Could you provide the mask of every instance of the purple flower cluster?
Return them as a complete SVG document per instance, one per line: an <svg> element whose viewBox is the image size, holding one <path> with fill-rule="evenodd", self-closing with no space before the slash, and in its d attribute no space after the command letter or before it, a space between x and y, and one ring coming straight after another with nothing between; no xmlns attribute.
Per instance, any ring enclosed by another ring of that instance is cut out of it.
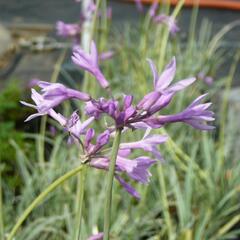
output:
<svg viewBox="0 0 240 240"><path fill-rule="evenodd" d="M168 106L176 94L192 84L196 78L188 78L172 84L176 71L176 61L174 57L160 75L157 70L152 60L148 59L153 78L153 90L147 94L135 105L133 95L123 95L122 102L112 97L108 99L102 97L98 99L93 99L89 94L68 88L60 83L51 83L35 80L35 82L40 89L40 93L32 88L32 99L35 103L35 105L24 102L22 104L36 109L37 113L33 114L25 120L28 121L39 116L48 115L59 123L65 131L69 133L69 143L78 143L82 148L82 164L87 164L91 167L103 170L108 171L110 163L110 150L109 146L115 136L117 130L124 132L128 130L145 129L145 134L141 140L133 142L124 143L120 143L116 159L115 174L115 178L123 187L126 191L136 198L140 198L139 193L126 181L126 177L143 184L148 184L150 180L151 174L149 168L163 159L157 147L167 140L167 136L150 134L151 130L171 123L180 122L187 124L197 129L204 130L211 130L214 126L209 126L206 122L214 121L213 112L209 110L211 103L201 103L206 94L199 97L195 100L185 109L182 112L171 115L162 115L157 113ZM99 67L98 62L99 57L95 43L91 43L91 53L86 53L80 48L75 48L73 51L72 61L78 66L93 75L103 89L110 88L109 82L107 81ZM76 99L82 101L85 105L85 113L88 118L82 123L76 110L68 119L54 110L59 104L70 99ZM114 123L112 126L105 127L105 131L96 136L94 129L88 126L99 119L104 115L112 119ZM132 154L136 149L148 154L132 158Z"/></svg>

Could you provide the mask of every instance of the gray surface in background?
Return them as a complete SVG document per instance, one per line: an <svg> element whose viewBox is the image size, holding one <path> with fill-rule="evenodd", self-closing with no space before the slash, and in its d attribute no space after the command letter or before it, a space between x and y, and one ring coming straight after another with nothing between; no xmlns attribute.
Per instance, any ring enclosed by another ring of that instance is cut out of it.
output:
<svg viewBox="0 0 240 240"><path fill-rule="evenodd" d="M54 24L57 20L62 19L67 22L71 22L76 20L79 14L80 10L80 5L74 2L74 0L47 0L43 1L39 0L0 0L0 22L13 22L38 23L47 23ZM216 9L200 9L199 16L199 21L207 17L213 23L214 31L219 30L222 26L235 20L240 19L240 11L236 11ZM142 16L137 12L134 4L130 4L124 3L120 0L110 0L110 4L113 8L113 20L117 25L121 24L121 26L125 22L135 22ZM187 30L190 21L191 13L191 8L185 8L180 19L180 25L183 30ZM238 41L240 37L240 27L227 36L229 39Z"/></svg>

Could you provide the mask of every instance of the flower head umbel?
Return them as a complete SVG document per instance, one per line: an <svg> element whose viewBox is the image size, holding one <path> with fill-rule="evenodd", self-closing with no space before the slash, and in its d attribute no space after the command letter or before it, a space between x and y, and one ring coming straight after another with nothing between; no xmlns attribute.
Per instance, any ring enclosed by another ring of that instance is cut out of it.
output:
<svg viewBox="0 0 240 240"><path fill-rule="evenodd" d="M124 188L128 192L136 198L140 198L140 196L135 189L125 182L121 176L121 174L126 174L132 179L140 183L144 184L148 184L150 179L151 175L148 169L152 165L157 162L156 160L146 156L141 156L134 159L130 159L129 156L133 149L143 149L152 153L153 156L161 156L157 149L158 145L166 141L167 138L165 136L157 135L152 135L154 136L149 136L143 140L138 142L128 143L124 143L120 146L117 157L115 171L115 177ZM110 162L110 149L105 147L109 144L111 135L111 131L107 130L100 134L95 138L95 131L91 128L86 131L83 143L83 150L84 154L82 157L82 162L87 163L92 167L103 170L108 171ZM93 143L94 138L97 140Z"/></svg>
<svg viewBox="0 0 240 240"><path fill-rule="evenodd" d="M152 60L148 60L153 77L153 87L152 91L146 94L138 103L134 105L134 99L132 95L126 95L122 94L122 100L115 99L112 95L109 99L101 97L98 99L91 98L89 94L68 88L62 84L56 83L51 83L39 81L37 84L41 89L41 94L32 88L32 98L35 103L35 105L24 102L22 104L36 109L37 113L33 114L26 119L27 121L39 116L48 115L57 121L70 136L69 143L77 143L82 148L81 163L87 164L91 167L110 172L111 179L114 176L127 192L136 198L140 198L139 193L124 179L127 177L139 183L148 184L151 176L149 168L163 158L162 157L157 147L168 139L164 136L155 134L149 135L150 131L155 128L160 128L168 124L178 122L186 123L194 128L202 130L210 130L214 128L206 123L214 120L213 112L209 110L211 103L201 103L206 94L199 97L180 113L167 115L158 114L162 109L167 107L176 94L192 84L196 78L188 78L172 84L176 71L176 60L174 57L161 73L158 72ZM104 88L109 87L109 83L105 78L100 69L98 64L99 56L97 52L96 45L92 41L91 48L91 53L86 53L80 48L75 48L72 57L73 62L96 77L100 85ZM85 105L85 113L90 117L82 123L76 110L68 119L53 109L64 101L73 98L82 101ZM145 129L146 133L141 140L124 143L120 142L121 133L129 129L135 130L140 129ZM104 126L104 131L96 137L94 129L88 127L92 122L101 118L104 114L112 119L110 126ZM111 149L112 137L119 142L114 147L114 162L111 162ZM132 154L137 148L138 152L147 152L148 155L133 156ZM110 167L112 163L114 163L114 168Z"/></svg>
<svg viewBox="0 0 240 240"><path fill-rule="evenodd" d="M93 75L97 80L101 86L101 87L106 88L110 85L109 84L107 80L106 80L99 67L98 62L98 54L96 46L94 42L92 42L91 45L91 51L90 53L86 53L83 49L79 47L75 47L73 51L73 54L72 59L73 63L87 71Z"/></svg>

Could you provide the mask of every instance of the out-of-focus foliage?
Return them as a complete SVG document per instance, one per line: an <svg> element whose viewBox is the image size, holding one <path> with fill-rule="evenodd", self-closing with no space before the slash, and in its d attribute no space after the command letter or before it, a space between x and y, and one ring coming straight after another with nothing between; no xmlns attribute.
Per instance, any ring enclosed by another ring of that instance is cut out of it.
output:
<svg viewBox="0 0 240 240"><path fill-rule="evenodd" d="M20 179L17 173L16 168L16 154L11 142L12 141L16 142L21 148L25 149L24 151L28 152L31 144L24 141L24 135L23 122L26 115L26 111L22 107L19 102L23 95L24 91L20 86L19 81L15 80L11 80L4 89L0 91L0 153L0 158L1 162L4 166L3 175L4 179L8 182L9 186L14 189L16 187L21 185Z"/></svg>

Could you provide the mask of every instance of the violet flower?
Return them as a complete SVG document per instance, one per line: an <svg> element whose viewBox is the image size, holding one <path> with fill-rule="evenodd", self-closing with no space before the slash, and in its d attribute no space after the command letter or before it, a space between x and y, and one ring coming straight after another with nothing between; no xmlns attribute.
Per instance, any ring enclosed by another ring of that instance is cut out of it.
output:
<svg viewBox="0 0 240 240"><path fill-rule="evenodd" d="M62 37L74 37L79 36L80 32L81 32L81 28L79 24L71 24L65 23L62 21L58 21L56 24L57 35L58 35Z"/></svg>
<svg viewBox="0 0 240 240"><path fill-rule="evenodd" d="M108 52L104 52L100 53L99 58L98 56L99 61L105 61L112 58L114 56L115 52L113 51L106 51Z"/></svg>
<svg viewBox="0 0 240 240"><path fill-rule="evenodd" d="M172 16L168 16L164 14L160 14L160 15L154 17L154 22L156 23L165 24L168 28L170 32L173 36L178 32L180 31L180 29L177 25L175 18Z"/></svg>
<svg viewBox="0 0 240 240"><path fill-rule="evenodd" d="M144 151L152 153L157 159L161 160L163 159L157 148L158 145L163 143L166 142L167 138L168 138L167 136L157 135L145 135L142 140L134 142L126 143L121 143L120 146L120 150L124 150L139 149L143 149Z"/></svg>
<svg viewBox="0 0 240 240"><path fill-rule="evenodd" d="M148 184L151 175L148 169L157 161L145 156L139 157L135 159L129 159L132 149L141 148L151 152L157 151L157 145L165 141L167 137L159 136L155 135L147 138L141 142L142 146L136 147L137 142L133 143L123 143L120 147L117 158L116 162L115 173L115 177L126 190L135 197L139 198L139 194L137 194L136 190L126 183L121 179L120 174L126 173L131 179L143 184ZM108 144L110 140L111 132L107 130L99 135L96 140L95 144L91 143L95 135L94 130L90 128L86 132L84 141L83 143L85 156L83 158L83 163L88 162L91 167L108 171L109 167L110 161L109 155L104 151L104 147ZM157 155L160 156L160 153Z"/></svg>
<svg viewBox="0 0 240 240"><path fill-rule="evenodd" d="M192 84L196 79L194 78L190 78L182 80L174 84L170 85L173 80L174 77L176 72L176 60L174 57L170 62L165 68L163 72L159 75L157 71L156 67L150 58L148 61L150 65L153 76L154 87L154 91L148 94L138 103L137 108L148 112L148 115L151 115L157 112L168 105L171 101L173 97L177 92L182 90Z"/></svg>
<svg viewBox="0 0 240 240"><path fill-rule="evenodd" d="M207 103L201 104L202 99L208 94L205 94L200 96L191 103L186 109L179 113L174 115L165 115L153 117L149 118L144 121L153 128L158 128L166 124L170 123L179 122L183 122L190 125L194 128L202 130L210 130L214 129L214 126L210 126L206 124L206 122L213 121L215 120L213 116L215 116L213 112L208 110L208 109L211 105L211 103Z"/></svg>
<svg viewBox="0 0 240 240"><path fill-rule="evenodd" d="M47 109L47 110L42 108L42 104L46 105L50 105L49 101L44 100L44 99L35 89L31 89L31 97L34 102L36 105L31 104L23 101L20 101L20 103L26 106L36 109L38 112L29 116L25 121L26 122L31 120L37 117L45 115L49 115L54 118L57 118L58 115L56 113L52 108ZM60 123L62 118L61 117L58 120Z"/></svg>
<svg viewBox="0 0 240 240"><path fill-rule="evenodd" d="M107 9L107 14L106 14L108 19L112 19L112 9L113 8L109 7Z"/></svg>
<svg viewBox="0 0 240 240"><path fill-rule="evenodd" d="M66 87L62 84L58 83L51 83L42 81L38 81L38 85L41 89L43 100L39 106L39 108L41 112L45 112L52 108L53 108L62 103L63 101L74 98L83 101L88 101L92 98L86 93L85 93L72 89Z"/></svg>
<svg viewBox="0 0 240 240"><path fill-rule="evenodd" d="M87 103L85 109L86 114L90 116L94 116L96 119L100 118L102 114L106 114L113 118L115 120L115 124L117 128L120 128L128 125L128 120L133 117L136 113L136 111L132 104L133 97L129 95L128 95L124 97L124 101L123 106L120 106L118 102L112 99L111 100L107 100L103 98L101 98L98 100L93 100Z"/></svg>
<svg viewBox="0 0 240 240"><path fill-rule="evenodd" d="M154 1L151 6L149 10L149 14L151 18L155 17L159 6L159 4L158 0L154 0Z"/></svg>
<svg viewBox="0 0 240 240"><path fill-rule="evenodd" d="M109 6L106 10L106 15L107 19L112 19L112 8L110 7ZM103 16L103 12L99 10L98 13L98 17L102 17Z"/></svg>
<svg viewBox="0 0 240 240"><path fill-rule="evenodd" d="M73 63L77 65L90 73L96 78L101 86L101 87L105 88L109 87L109 83L108 82L105 78L100 69L98 63L98 54L95 43L92 40L91 46L91 50L90 54L86 53L84 50L79 47L75 47L73 51L72 59Z"/></svg>
<svg viewBox="0 0 240 240"><path fill-rule="evenodd" d="M27 87L31 89L32 88L36 86L37 86L37 85L39 81L40 80L35 78L31 80L30 80L27 85Z"/></svg>
<svg viewBox="0 0 240 240"><path fill-rule="evenodd" d="M152 160L151 158L144 156L131 160L122 156L118 155L117 157L115 169L115 177L128 193L129 193L133 196L138 199L140 199L140 196L138 192L121 178L120 175L121 173L125 173L132 179L140 183L144 184L148 184L150 180L151 174L148 169L154 164L156 163L156 160ZM90 162L90 166L94 167L99 169L108 170L110 162L110 161L108 157L100 157L96 158L92 158Z"/></svg>
<svg viewBox="0 0 240 240"><path fill-rule="evenodd" d="M143 12L144 8L143 7L142 1L140 0L135 0L135 2L137 9L139 12Z"/></svg>
<svg viewBox="0 0 240 240"><path fill-rule="evenodd" d="M201 80L209 86L211 86L212 85L214 81L212 77L210 76L205 76L207 75L203 72L200 72L197 76L199 80Z"/></svg>
<svg viewBox="0 0 240 240"><path fill-rule="evenodd" d="M68 143L71 144L75 142L75 140L79 140L80 139L80 135L85 135L87 131L88 126L95 120L93 119L95 118L91 117L83 122L81 122L79 115L78 116L77 111L75 111L68 120L67 118L66 121L64 125L62 125L66 131L70 133L70 136L68 140Z"/></svg>
<svg viewBox="0 0 240 240"><path fill-rule="evenodd" d="M19 101L24 105L35 109L39 112L29 116L25 121L26 122L40 116L48 115L55 120L63 127L65 131L69 132L72 137L79 139L80 135L85 134L86 132L87 127L91 124L94 119L94 117L90 117L90 118L83 122L81 122L79 117L76 111L69 117L71 118L66 118L62 115L59 113L57 113L51 108L43 111L41 106L42 102L46 102L41 94L39 94L36 90L32 89L32 93L31 97L35 103L37 105L30 104L23 101Z"/></svg>

